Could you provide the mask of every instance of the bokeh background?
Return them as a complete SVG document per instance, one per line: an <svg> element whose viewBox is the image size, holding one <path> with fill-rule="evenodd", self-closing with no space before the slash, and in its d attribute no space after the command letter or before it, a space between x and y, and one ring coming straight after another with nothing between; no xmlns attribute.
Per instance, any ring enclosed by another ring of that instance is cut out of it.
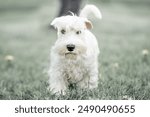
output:
<svg viewBox="0 0 150 117"><path fill-rule="evenodd" d="M103 17L102 21L92 20L94 28L92 31L97 37L99 44L101 53L99 59L99 75L100 79L98 88L92 91L86 90L76 90L69 92L64 96L63 95L57 96L47 90L48 84L48 77L47 73L50 62L49 59L50 48L56 39L56 31L50 28L50 23L58 14L59 6L60 8L59 0L0 0L0 99L135 99L139 100L146 99L150 99L150 57L149 53L150 49L150 0L83 0L81 7L82 7L86 4L94 4L101 9Z"/></svg>

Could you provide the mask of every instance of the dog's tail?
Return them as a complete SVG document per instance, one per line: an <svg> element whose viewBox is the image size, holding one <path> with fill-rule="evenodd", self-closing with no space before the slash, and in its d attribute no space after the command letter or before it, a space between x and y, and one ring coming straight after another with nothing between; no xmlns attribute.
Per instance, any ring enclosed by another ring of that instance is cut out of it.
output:
<svg viewBox="0 0 150 117"><path fill-rule="evenodd" d="M96 18L101 19L102 19L102 15L99 9L94 5L86 5L81 11L79 16L82 17L86 17L87 18L92 15L94 15Z"/></svg>

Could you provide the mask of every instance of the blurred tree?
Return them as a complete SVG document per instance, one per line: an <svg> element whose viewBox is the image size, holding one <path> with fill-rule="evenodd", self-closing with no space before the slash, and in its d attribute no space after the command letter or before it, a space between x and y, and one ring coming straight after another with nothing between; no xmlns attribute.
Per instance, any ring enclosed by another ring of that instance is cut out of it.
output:
<svg viewBox="0 0 150 117"><path fill-rule="evenodd" d="M69 11L73 12L73 13L78 15L81 3L81 0L60 0L61 5L60 8L59 12L58 17L66 15L69 15L70 14Z"/></svg>

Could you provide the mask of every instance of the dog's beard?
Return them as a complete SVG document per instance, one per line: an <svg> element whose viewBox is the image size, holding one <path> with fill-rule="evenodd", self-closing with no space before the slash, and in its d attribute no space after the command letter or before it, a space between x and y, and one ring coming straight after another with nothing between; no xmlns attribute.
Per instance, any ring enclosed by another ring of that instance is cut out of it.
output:
<svg viewBox="0 0 150 117"><path fill-rule="evenodd" d="M85 46L77 45L76 46L73 52L72 50L71 52L67 50L66 45L63 46L59 46L57 49L57 47L55 48L57 53L59 54L57 55L59 55L66 58L66 59L75 60L80 56L85 54L86 52L86 47Z"/></svg>
<svg viewBox="0 0 150 117"><path fill-rule="evenodd" d="M76 60L77 58L77 54L72 52L69 52L65 53L65 58L67 59Z"/></svg>

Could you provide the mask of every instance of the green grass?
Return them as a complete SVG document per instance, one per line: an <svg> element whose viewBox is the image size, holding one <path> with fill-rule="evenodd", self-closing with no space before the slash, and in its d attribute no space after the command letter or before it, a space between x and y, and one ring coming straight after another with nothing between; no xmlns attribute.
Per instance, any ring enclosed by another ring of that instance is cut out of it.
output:
<svg viewBox="0 0 150 117"><path fill-rule="evenodd" d="M48 28L48 26L57 13L58 4L49 0L43 2L42 0L37 1L33 0L20 1L18 0L5 0L7 1L0 0L0 99L123 99L124 97L128 98L141 100L142 99L150 99L150 54L146 56L142 56L142 50L146 49L150 52L150 12L150 2L144 0L141 5L141 1L137 0L127 2L111 0L99 2L96 0L94 2L90 1L89 3L94 3L100 8L104 18L100 21L95 20L93 23L94 27L92 31L96 36L100 46L99 69L100 75L99 86L97 89L90 91L86 89L85 90L75 89L63 96L64 95L57 96L52 94L47 90L48 84L48 77L47 72L49 65L49 55L50 49L56 38L56 32ZM10 62L6 61L4 57L8 55L14 56L14 61Z"/></svg>

